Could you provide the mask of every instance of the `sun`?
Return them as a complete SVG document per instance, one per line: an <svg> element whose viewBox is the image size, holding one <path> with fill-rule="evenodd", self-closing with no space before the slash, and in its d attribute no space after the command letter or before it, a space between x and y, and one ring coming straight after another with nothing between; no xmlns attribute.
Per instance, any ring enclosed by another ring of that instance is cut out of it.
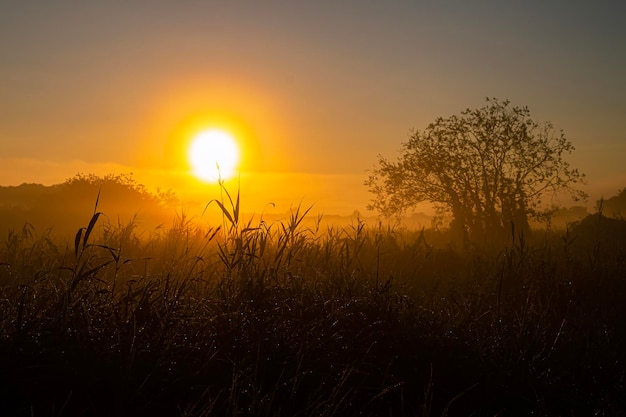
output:
<svg viewBox="0 0 626 417"><path fill-rule="evenodd" d="M192 140L188 152L189 161L196 177L207 182L216 182L232 178L236 173L237 166L239 162L239 149L236 141L230 133L220 129L210 129L198 133Z"/></svg>

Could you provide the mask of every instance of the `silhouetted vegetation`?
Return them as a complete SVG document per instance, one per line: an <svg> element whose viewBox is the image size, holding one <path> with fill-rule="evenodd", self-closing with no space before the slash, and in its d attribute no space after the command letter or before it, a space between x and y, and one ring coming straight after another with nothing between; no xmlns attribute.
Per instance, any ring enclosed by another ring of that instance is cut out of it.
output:
<svg viewBox="0 0 626 417"><path fill-rule="evenodd" d="M30 227L14 228L0 247L0 406L2 415L29 416L127 415L234 416L384 416L623 415L626 410L624 385L626 352L626 238L624 220L609 219L597 213L560 232L537 233L531 240L517 233L496 250L454 247L445 231L408 231L356 221L349 227L323 230L303 225L306 209L298 207L284 222L242 221L239 197L225 194L224 200L212 202L207 209L220 212L225 222L204 229L180 215L172 226L140 237L131 223L110 226L98 213L88 217L69 245L59 244L51 234L36 235Z"/></svg>
<svg viewBox="0 0 626 417"><path fill-rule="evenodd" d="M606 200L600 201L597 204L599 209L606 215L610 217L621 218L626 218L626 188L623 188L617 195L610 198Z"/></svg>
<svg viewBox="0 0 626 417"><path fill-rule="evenodd" d="M93 211L96 198L101 195L99 210L116 216L110 219L111 223L127 223L136 218L149 230L164 222L170 222L173 214L173 207L176 202L176 196L170 191L149 192L143 185L136 182L132 175L108 175L101 177L91 174L78 174L63 183L50 186L38 184L23 184L19 186L0 186L0 231L29 223L37 230L54 229L56 235L66 235L76 231Z"/></svg>
<svg viewBox="0 0 626 417"><path fill-rule="evenodd" d="M575 149L562 132L555 133L551 123L540 124L532 120L528 108L511 107L509 102L487 99L487 105L479 109L467 109L458 116L439 118L423 131L415 131L407 143L403 144L403 153L395 163L379 156L378 168L374 170L366 184L375 197L370 207L386 215L395 214L424 201L434 203L441 213L452 214L451 228L461 237L468 241L479 242L491 242L495 239L507 236L512 225L526 234L530 232L529 218L539 218L546 215L541 203L545 194L567 191L575 198L584 198L585 194L574 187L585 178L563 158Z"/></svg>

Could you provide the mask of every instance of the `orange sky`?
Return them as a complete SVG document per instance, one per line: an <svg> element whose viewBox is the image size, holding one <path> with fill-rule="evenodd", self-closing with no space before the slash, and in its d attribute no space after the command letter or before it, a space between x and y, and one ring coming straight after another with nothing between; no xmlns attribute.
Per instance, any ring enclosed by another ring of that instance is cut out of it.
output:
<svg viewBox="0 0 626 417"><path fill-rule="evenodd" d="M506 5L501 2L486 2L470 7L461 2L438 5L415 2L219 2L215 1L111 3L107 2L8 2L0 8L0 185L16 185L24 182L57 183L79 172L100 174L133 172L138 181L150 187L172 188L185 201L214 199L215 187L193 180L183 159L188 132L200 124L222 124L234 130L244 144L240 183L244 202L253 211L273 202L281 212L302 201L326 213L347 214L364 208L370 198L363 183L378 154L392 157L413 128L422 129L437 117L453 115L468 107L482 106L486 96L510 99L514 105L527 105L537 121L552 121L577 146L571 162L587 174L591 199L613 195L626 184L623 159L626 154L626 28L622 23L626 7L617 2L586 6L563 2Z"/></svg>

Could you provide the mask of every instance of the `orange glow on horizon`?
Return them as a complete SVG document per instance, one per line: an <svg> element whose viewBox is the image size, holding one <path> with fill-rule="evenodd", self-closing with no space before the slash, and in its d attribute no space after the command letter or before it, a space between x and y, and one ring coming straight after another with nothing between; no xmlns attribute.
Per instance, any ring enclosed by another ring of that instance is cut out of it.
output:
<svg viewBox="0 0 626 417"><path fill-rule="evenodd" d="M272 178L271 187L286 192L294 187L294 199L303 198L301 184L291 184L290 175L281 175L277 185L274 173L294 172L290 155L290 142L294 136L289 120L284 120L285 112L279 98L271 91L261 89L246 80L225 78L214 80L191 77L170 83L160 91L154 93L152 109L143 121L144 130L139 133L143 142L137 146L136 172L143 171L142 181L162 189L170 189L177 193L183 201L208 201L221 194L215 179L203 179L195 170L189 154L194 138L207 130L218 130L226 132L235 139L239 152L239 160L233 176L229 179L221 166L221 178L231 192L236 192L240 187L247 200L247 204L254 207L277 201L276 196L258 195L256 191L270 186L266 178Z"/></svg>
<svg viewBox="0 0 626 417"><path fill-rule="evenodd" d="M201 132L210 129L218 129L226 131L235 138L239 146L239 168L241 172L260 172L281 170L285 169L285 161L289 160L284 153L287 148L285 144L292 135L285 132L285 124L279 116L282 112L275 96L272 92L260 89L246 80L223 77L219 79L204 79L200 77L190 77L167 84L161 91L155 93L151 101L155 104L143 120L144 130L138 134L143 138L143 143L138 146L137 165L142 168L163 169L173 171L188 171L190 178L194 178L188 157L188 150L193 138Z"/></svg>

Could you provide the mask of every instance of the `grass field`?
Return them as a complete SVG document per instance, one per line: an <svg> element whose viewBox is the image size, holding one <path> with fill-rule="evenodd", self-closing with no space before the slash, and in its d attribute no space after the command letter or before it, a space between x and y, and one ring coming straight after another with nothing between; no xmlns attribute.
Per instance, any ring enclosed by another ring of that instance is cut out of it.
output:
<svg viewBox="0 0 626 417"><path fill-rule="evenodd" d="M285 222L241 221L238 201L214 202L225 222L205 230L182 216L171 227L140 235L134 222L111 227L98 213L71 239L35 232L28 225L9 232L0 247L0 414L20 416L396 416L623 415L626 411L625 369L626 348L626 255L620 230L625 222L596 215L568 231L537 232L532 238L512 235L505 247L493 248L462 247L447 243L445 233L395 229L356 221L351 227L322 229L304 225L305 208L297 208Z"/></svg>

